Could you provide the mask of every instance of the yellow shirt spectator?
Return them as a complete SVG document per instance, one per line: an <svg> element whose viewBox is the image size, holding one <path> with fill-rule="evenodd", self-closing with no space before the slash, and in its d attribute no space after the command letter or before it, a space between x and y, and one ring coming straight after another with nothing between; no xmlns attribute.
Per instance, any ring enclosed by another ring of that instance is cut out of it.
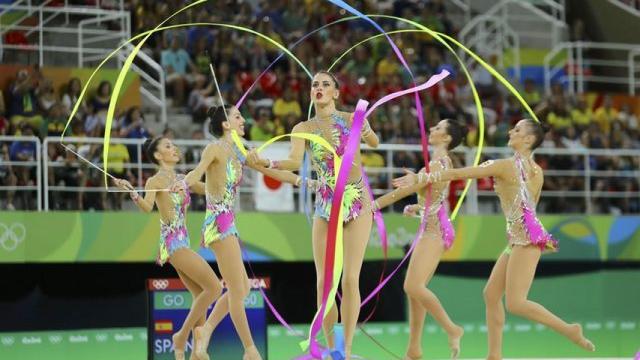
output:
<svg viewBox="0 0 640 360"><path fill-rule="evenodd" d="M549 113L547 117L547 121L554 129L559 130L564 130L570 127L572 124L571 117L570 119L569 114L565 114L563 115L552 112L550 113Z"/></svg>
<svg viewBox="0 0 640 360"><path fill-rule="evenodd" d="M385 165L385 161L383 156L376 152L373 152L369 151L367 152L363 152L361 156L362 164L366 167L372 167L377 168L384 167Z"/></svg>
<svg viewBox="0 0 640 360"><path fill-rule="evenodd" d="M290 101L286 101L286 100L282 98L278 98L275 102L273 106L273 111L274 115L281 118L291 113L295 114L299 119L302 115L301 108L298 102L294 100Z"/></svg>
<svg viewBox="0 0 640 360"><path fill-rule="evenodd" d="M522 93L522 96L527 103L527 104L532 105L532 106L540 103L541 99L541 95L539 91L538 90L534 90L530 92L526 91Z"/></svg>
<svg viewBox="0 0 640 360"><path fill-rule="evenodd" d="M617 110L611 107L607 108L603 106L597 109L594 115L594 120L598 125L600 129L604 134L608 135L611 131L611 124L616 118L618 114Z"/></svg>
<svg viewBox="0 0 640 360"><path fill-rule="evenodd" d="M571 119L574 125L585 128L586 127L588 127L591 122L592 116L593 118L593 113L591 109L586 108L588 109L581 110L577 108L571 111Z"/></svg>
<svg viewBox="0 0 640 360"><path fill-rule="evenodd" d="M111 144L109 148L108 161L108 171L117 174L122 174L125 172L124 168L124 164L130 161L129 153L127 147L122 144Z"/></svg>
<svg viewBox="0 0 640 360"><path fill-rule="evenodd" d="M396 58L391 59L384 57L378 64L376 69L378 76L384 77L388 77L398 73L399 69Z"/></svg>

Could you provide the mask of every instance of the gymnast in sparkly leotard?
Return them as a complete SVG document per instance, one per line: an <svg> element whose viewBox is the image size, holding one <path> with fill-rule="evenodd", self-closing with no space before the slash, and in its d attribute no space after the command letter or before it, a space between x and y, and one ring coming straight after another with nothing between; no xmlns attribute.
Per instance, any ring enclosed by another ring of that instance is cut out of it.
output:
<svg viewBox="0 0 640 360"><path fill-rule="evenodd" d="M207 308L221 295L222 289L221 283L211 268L205 260L190 248L190 240L186 225L186 213L191 200L190 196L192 191L197 193L204 194L204 184L200 182L194 182L191 187L175 185L184 181L184 176L175 173L175 166L180 160L179 150L168 138L160 137L147 140L144 145L145 152L148 158L158 166L158 170L156 174L148 179L145 186L146 194L144 198L137 194L129 182L121 179L116 180L116 185L124 189L129 190L133 201L142 211L151 212L156 204L160 214L160 241L157 262L161 265L168 262L175 268L184 284L191 293L193 298L192 306L181 329L174 334L173 341L175 356L177 360L184 360L186 343L189 335L195 327L203 324ZM208 356L192 355L192 359L207 360ZM194 334L194 342L197 346L200 342L200 338Z"/></svg>
<svg viewBox="0 0 640 360"><path fill-rule="evenodd" d="M541 224L536 215L535 208L540 196L544 177L542 170L534 161L532 152L541 144L546 130L544 125L532 120L522 119L509 133L509 145L516 153L510 158L486 162L477 167L443 170L430 173L420 177L412 173L395 180L396 186L411 186L417 182L430 183L460 179L493 177L495 181L495 191L498 196L507 221L507 248L496 262L484 291L487 319L489 350L488 359L502 359L502 332L505 316L502 298L506 295L506 309L510 312L548 326L586 350L595 351L595 346L584 336L580 324L570 324L564 321L539 304L528 299L528 293L533 280L539 259L543 251L556 251L557 243Z"/></svg>

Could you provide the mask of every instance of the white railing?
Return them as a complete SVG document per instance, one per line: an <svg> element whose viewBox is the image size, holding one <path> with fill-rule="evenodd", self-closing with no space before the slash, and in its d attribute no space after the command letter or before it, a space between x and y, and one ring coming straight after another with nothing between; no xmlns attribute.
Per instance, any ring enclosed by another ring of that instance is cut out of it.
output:
<svg viewBox="0 0 640 360"><path fill-rule="evenodd" d="M8 186L0 186L0 192L13 191L25 191L29 192L34 191L36 192L37 206L38 211L42 211L42 156L41 143L38 137L32 136L27 137L21 136L0 136L0 145L5 144L10 144L16 141L34 143L36 150L34 159L28 160L15 161L11 160L7 161L3 160L0 153L0 165L4 167L11 167L31 168L35 167L36 177L34 185Z"/></svg>
<svg viewBox="0 0 640 360"><path fill-rule="evenodd" d="M494 5L485 12L469 21L460 32L459 37L464 44L468 44L468 37L475 37L478 32L484 30L488 27L481 25L489 18L493 18L493 22L499 22L514 30L521 44L527 44L531 47L541 47L551 48L561 41L563 35L567 28L565 20L566 18L564 1L542 0L529 1L511 0L502 0ZM503 50L509 49L510 44L502 44Z"/></svg>
<svg viewBox="0 0 640 360"><path fill-rule="evenodd" d="M167 120L166 83L165 72L161 65L143 51L139 51L135 57L144 63L146 67L154 71L154 77L134 63L130 66L132 70L139 74L141 82L140 87L140 93L144 96L154 105L160 110L160 118L162 123L166 124ZM130 44L126 44L123 51L118 53L118 68L121 68L126 58L135 47Z"/></svg>
<svg viewBox="0 0 640 360"><path fill-rule="evenodd" d="M640 0L608 0L610 3L624 10L630 14L635 16L640 17Z"/></svg>
<svg viewBox="0 0 640 360"><path fill-rule="evenodd" d="M3 6L0 12L0 17L12 11L24 11L24 15L13 22L12 24L6 25L0 30L0 34L3 34L8 31L14 29L18 29L17 27L22 21L40 11L44 8L48 7L53 0L46 0L40 4L33 6L31 0L14 0L11 4ZM101 10L101 5L100 1L96 1L94 6L73 5L74 8L79 8ZM43 27L61 13L53 13L48 17L44 18L44 22L39 25ZM125 11L124 0L119 0L118 5L118 10L121 12ZM64 13L65 19L65 25L69 25L69 13ZM64 8L69 8L68 0L64 0ZM35 30L32 29L27 32L27 36L31 35ZM124 22L121 22L121 27L125 26Z"/></svg>
<svg viewBox="0 0 640 360"><path fill-rule="evenodd" d="M586 149L582 150L568 149L541 149L536 151L537 156L569 156L580 159L581 170L549 169L545 171L546 179L581 178L584 184L582 188L569 191L543 191L541 203L558 198L573 198L584 202L584 212L593 213L593 202L598 199L615 198L635 199L640 201L640 191L605 191L592 188L592 179L626 178L637 181L640 177L639 169L624 171L620 170L610 171L597 170L593 168L590 161L592 157L624 158L640 164L640 150ZM105 191L98 181L94 182L95 186L62 186L50 185L49 172L67 165L59 162L52 162L48 157L46 152L50 144L57 144L60 138L52 137L44 140L41 152L42 166L45 177L44 182L38 177L38 187L44 189L44 210L50 210L49 194L55 192L68 192L101 193ZM366 168L370 177L382 176L382 180L386 180L387 186L383 189L373 189L376 196L390 190L390 179L403 173L403 169L394 165L394 155L399 152L410 152L420 157L421 147L417 145L383 144L375 151L384 153L386 166L379 168ZM137 162L124 164L124 168L132 172L139 187L143 182L146 172L151 172L156 167L152 164L142 162L142 139L112 139L112 143L119 143L135 147ZM493 191L480 191L475 181L469 192L464 209L467 214L479 214L481 203L497 201ZM176 145L199 152L210 142L203 140L175 140ZM512 152L509 148L498 148L491 147L483 149L483 153L492 158L511 156ZM92 144L99 147L104 140L100 138L65 138L65 144ZM476 149L465 148L454 151L460 157L463 164L471 164L475 156ZM253 172L246 172L249 174L239 188L241 194L253 194ZM102 179L102 174L87 164L77 162L97 179ZM196 163L183 163L178 166L179 171L187 171L195 167ZM274 146L290 147L287 142L274 144ZM363 145L363 152L372 150ZM102 152L98 151L96 156L101 159ZM97 161L96 166L103 165Z"/></svg>
<svg viewBox="0 0 640 360"><path fill-rule="evenodd" d="M549 94L552 82L556 77L555 81L567 85L570 93L581 93L587 90L589 83L598 83L627 85L630 94L634 95L640 81L640 76L637 70L640 64L636 60L640 52L640 44L581 42L565 42L559 44L545 57L544 62L545 91ZM604 49L606 58L596 57L598 53ZM566 71L565 75L558 77L564 69ZM566 61L561 60L566 57Z"/></svg>
<svg viewBox="0 0 640 360"><path fill-rule="evenodd" d="M131 37L130 22L130 13L121 11L114 11L109 14L96 14L97 16L85 19L80 21L77 26L78 42L78 67L84 67L89 62L99 62L108 56L115 48L115 46L98 48L104 50L101 52L86 51L96 48L94 44L108 42L112 45L118 45L126 41ZM93 29L89 27L99 25L106 21L120 21L122 25L120 31L111 32ZM86 56L85 52L91 54Z"/></svg>
<svg viewBox="0 0 640 360"><path fill-rule="evenodd" d="M509 50L512 56L511 60L516 80L521 78L520 53L520 40L518 35L508 24L503 18L486 15L481 15L473 19L473 33L465 33L461 32L460 37L468 48L485 56L493 54L497 56L499 68L505 69L505 55ZM465 59L466 66L469 67L474 60L461 50L460 53L461 57Z"/></svg>
<svg viewBox="0 0 640 360"><path fill-rule="evenodd" d="M106 10L84 7L45 7L17 6L11 5L0 5L0 9L5 9L10 7L14 10L31 11L33 16L38 16L38 24L31 26L20 25L16 22L9 28L30 33L37 34L37 43L31 43L24 45L16 45L4 44L5 51L10 50L30 51L38 53L40 66L46 66L44 53L62 53L77 54L81 53L100 54L108 54L114 49L114 45L122 42L130 37L129 25L130 21L130 16L128 12L113 10ZM87 17L87 20L95 19L97 23L110 19L124 24L119 30L71 28L66 26L48 26L47 24L52 18L63 15L66 17L70 15ZM44 37L53 34L59 34L64 35L64 40L68 42L69 37L79 36L81 32L85 35L90 34L98 36L111 36L115 41L107 47L97 47L97 46L81 48L77 46L55 45L48 38L46 42Z"/></svg>
<svg viewBox="0 0 640 360"><path fill-rule="evenodd" d="M16 19L13 24L3 25L0 29L0 35L4 36L5 33L14 28L14 26L18 24L27 18L32 14L34 8L31 3L31 0L16 0L10 4L6 5L0 5L0 17L4 16L8 14L13 11L24 12L24 15Z"/></svg>
<svg viewBox="0 0 640 360"><path fill-rule="evenodd" d="M461 12L460 19L453 19L455 20L459 20L458 23L462 23L464 24L468 23L471 19L471 11L470 0L449 0L449 3L453 4L455 9L452 9L450 12L455 16L457 12Z"/></svg>

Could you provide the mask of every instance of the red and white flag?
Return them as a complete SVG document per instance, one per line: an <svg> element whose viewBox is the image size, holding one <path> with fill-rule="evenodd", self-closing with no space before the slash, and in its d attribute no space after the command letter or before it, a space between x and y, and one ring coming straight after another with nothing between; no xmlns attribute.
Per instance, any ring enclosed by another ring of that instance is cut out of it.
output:
<svg viewBox="0 0 640 360"><path fill-rule="evenodd" d="M290 212L294 212L293 186L287 183L283 183L278 180L268 177L261 173L257 173L257 178L255 184L254 193L256 208L257 211ZM272 159L286 159L289 155L289 148L288 143L275 143L263 150L260 154L261 158Z"/></svg>

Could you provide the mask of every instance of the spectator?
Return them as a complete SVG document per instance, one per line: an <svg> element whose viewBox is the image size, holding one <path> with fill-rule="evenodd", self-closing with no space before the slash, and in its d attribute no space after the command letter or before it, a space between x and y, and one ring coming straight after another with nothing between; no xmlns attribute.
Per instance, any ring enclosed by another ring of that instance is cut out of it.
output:
<svg viewBox="0 0 640 360"><path fill-rule="evenodd" d="M54 104L58 102L53 86L52 80L48 79L43 79L37 91L39 104L39 108L44 114L48 113L50 109Z"/></svg>
<svg viewBox="0 0 640 360"><path fill-rule="evenodd" d="M73 152L77 148L72 144L67 145L72 151L65 151L63 156L62 153L56 160L61 166L55 168L54 177L55 177L57 186L76 187L81 187L85 186L85 175L76 156ZM83 191L79 189L75 192L56 192L58 198L54 202L58 210L83 210Z"/></svg>
<svg viewBox="0 0 640 360"><path fill-rule="evenodd" d="M202 37L197 40L195 47L193 58L194 65L197 69L200 74L204 75L209 74L210 70L209 65L211 64L211 60L207 52L208 45L208 41L207 37Z"/></svg>
<svg viewBox="0 0 640 360"><path fill-rule="evenodd" d="M605 135L609 135L611 131L611 126L614 120L617 118L618 114L617 110L612 107L612 99L610 95L605 95L603 105L596 110L594 116L595 123L597 124L601 132L605 134Z"/></svg>
<svg viewBox="0 0 640 360"><path fill-rule="evenodd" d="M144 125L144 117L139 107L135 106L128 110L122 123L121 130L121 135L123 138L136 139L142 139L151 138L152 134L148 131ZM128 148L130 158L132 162L138 162L138 146L134 145L127 145L127 150Z"/></svg>
<svg viewBox="0 0 640 360"><path fill-rule="evenodd" d="M593 117L593 113L591 109L587 105L586 99L584 95L580 95L577 100L576 107L571 112L571 119L573 124L578 130L582 131L587 129L591 123Z"/></svg>
<svg viewBox="0 0 640 360"><path fill-rule="evenodd" d="M195 49L206 49L211 47L214 41L214 38L211 32L211 28L203 26L194 26L188 29L186 34L187 38L186 48L189 53L195 56L195 55L199 53ZM203 23L209 22L209 14L205 11L200 11L197 16L196 22ZM202 42L203 44L202 48L199 47ZM207 65L208 67L208 60Z"/></svg>
<svg viewBox="0 0 640 360"><path fill-rule="evenodd" d="M376 76L384 78L388 78L395 74L399 73L399 69L398 61L395 57L389 56L389 50L385 50L383 54L381 54L382 59L380 60L376 66Z"/></svg>
<svg viewBox="0 0 640 360"><path fill-rule="evenodd" d="M193 76L187 72L188 67L191 73L196 73L197 69L193 64L187 52L182 48L180 36L174 36L171 41L171 46L169 49L162 51L161 60L161 64L167 75L166 80L173 92L174 106L184 106L185 94L187 84L192 82Z"/></svg>
<svg viewBox="0 0 640 360"><path fill-rule="evenodd" d="M17 177L11 165L7 164L11 160L10 157L9 148L6 143L1 145L0 152L0 159L3 161L0 161L0 186L7 186L14 187L17 185L18 181ZM15 194L15 189L6 189L7 199L5 208L10 211L15 210L14 201L13 201Z"/></svg>
<svg viewBox="0 0 640 360"><path fill-rule="evenodd" d="M632 134L637 136L637 132L639 128L639 124L638 119L636 115L630 111L630 107L628 104L624 104L621 108L617 116L617 120L623 125L624 130Z"/></svg>
<svg viewBox="0 0 640 360"><path fill-rule="evenodd" d="M111 97L111 92L112 90L111 83L107 81L102 81L99 85L96 92L91 101L91 111L95 116L99 117L103 125L106 120L106 114L108 110Z"/></svg>
<svg viewBox="0 0 640 360"><path fill-rule="evenodd" d="M363 166L369 170L375 171L372 173L370 173L370 186L374 189L386 189L388 186L388 179L386 175L380 171L385 167L385 161L384 157L380 152L372 151L367 151L362 153L361 160Z"/></svg>
<svg viewBox="0 0 640 360"><path fill-rule="evenodd" d="M581 142L579 134L577 132L575 127L570 126L562 137L561 141L565 148L574 149L585 149Z"/></svg>
<svg viewBox="0 0 640 360"><path fill-rule="evenodd" d="M288 134L292 132L294 126L298 123L300 118L296 116L292 113L287 113L289 114L285 115L284 120L282 125L284 126L284 133Z"/></svg>
<svg viewBox="0 0 640 360"><path fill-rule="evenodd" d="M299 102L294 98L294 94L290 88L286 88L284 91L284 96L281 98L277 98L273 106L273 113L277 118L282 118L289 114L293 114L295 116L299 118L302 116L302 111Z"/></svg>
<svg viewBox="0 0 640 360"><path fill-rule="evenodd" d="M47 116L46 116L44 121L43 126L40 131L40 136L43 138L49 136L60 136L62 133L66 125L66 119L64 115L64 106L60 103L56 103L51 106Z"/></svg>
<svg viewBox="0 0 640 360"><path fill-rule="evenodd" d="M185 163L193 165L199 163L201 156L202 150L202 146L193 146L188 148L185 154ZM191 139L196 141L205 140L204 132L201 130L195 130L192 134Z"/></svg>
<svg viewBox="0 0 640 360"><path fill-rule="evenodd" d="M66 87L65 92L62 98L62 102L65 111L65 115L69 116L73 110L79 98L82 89L82 85L78 77L73 77L69 82ZM75 116L80 119L84 117L87 112L86 103L83 99L82 104L78 107L78 111Z"/></svg>
<svg viewBox="0 0 640 360"><path fill-rule="evenodd" d="M0 135L8 135L10 132L10 124L8 120L5 116L6 114L6 110L4 98L2 91L0 89Z"/></svg>
<svg viewBox="0 0 640 360"><path fill-rule="evenodd" d="M10 89L11 99L9 112L11 125L18 129L21 128L20 124L24 122L34 128L41 128L43 117L39 114L38 101L35 91L37 81L35 77L29 74L27 70L23 69L18 72L16 80L12 85Z"/></svg>
<svg viewBox="0 0 640 360"><path fill-rule="evenodd" d="M532 78L527 78L524 83L524 90L522 94L524 99L531 108L535 107L540 103L542 99L541 95L539 91L535 85L535 83Z"/></svg>
<svg viewBox="0 0 640 360"><path fill-rule="evenodd" d="M262 108L258 110L258 115L255 122L250 130L250 137L251 141L266 141L270 139L275 136L275 124L271 119L269 110L266 108Z"/></svg>
<svg viewBox="0 0 640 360"><path fill-rule="evenodd" d="M549 113L547 116L547 122L557 133L562 134L572 125L571 117L565 103L561 98L556 97L553 98L551 108Z"/></svg>
<svg viewBox="0 0 640 360"><path fill-rule="evenodd" d="M353 58L349 60L345 66L345 72L352 74L358 78L362 77L367 78L371 77L373 73L375 62L371 55L368 47L364 46L360 46L355 49L354 53Z"/></svg>
<svg viewBox="0 0 640 360"><path fill-rule="evenodd" d="M11 144L9 151L9 156L11 161L32 162L36 160L36 144L32 141L16 141ZM25 186L32 186L36 183L34 182L36 165L34 164L22 164L16 166L15 172L17 176L18 185ZM19 130L22 136L28 137L34 135L33 129L25 123L22 123ZM25 204L25 209L30 208L33 199L25 191L20 194L23 195L23 201Z"/></svg>
<svg viewBox="0 0 640 360"><path fill-rule="evenodd" d="M215 90L213 81L206 86L206 77L202 75L195 76L194 86L189 96L188 102L188 106L195 121L196 120L202 120L206 115L207 110L211 107L220 105L219 97L215 96Z"/></svg>
<svg viewBox="0 0 640 360"><path fill-rule="evenodd" d="M116 131L112 135L113 140L116 140L110 144L108 156L108 165L107 172L119 179L127 179L131 182L134 183L134 178L130 170L126 167L130 162L129 151L125 145L116 141L121 137L121 133ZM114 193L111 198L112 202L112 209L119 210L121 207L124 193Z"/></svg>
<svg viewBox="0 0 640 360"><path fill-rule="evenodd" d="M85 133L90 134L94 134L97 136L101 136L102 132L104 131L104 127L106 122L106 116L101 116L105 114L97 114L93 105L89 105L87 108L88 112L84 122L84 129Z"/></svg>

